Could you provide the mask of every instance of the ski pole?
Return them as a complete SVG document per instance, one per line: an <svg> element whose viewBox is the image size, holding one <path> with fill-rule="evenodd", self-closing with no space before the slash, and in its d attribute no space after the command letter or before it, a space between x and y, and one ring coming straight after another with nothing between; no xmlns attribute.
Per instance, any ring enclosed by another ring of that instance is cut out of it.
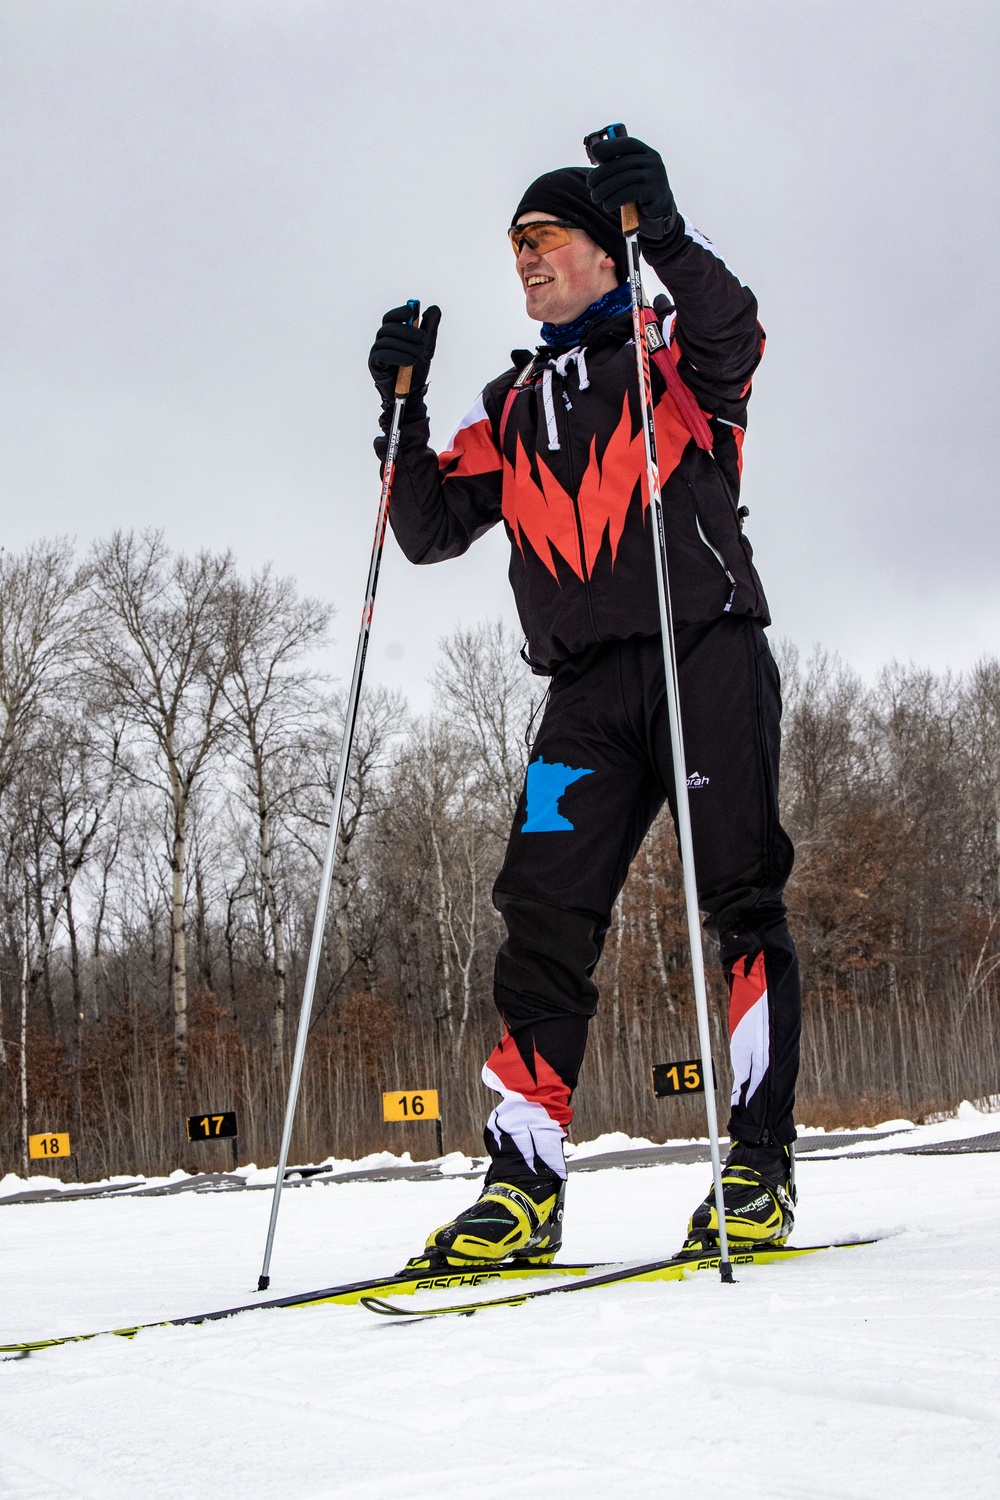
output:
<svg viewBox="0 0 1000 1500"><path fill-rule="evenodd" d="M621 225L627 248L635 350L641 405L663 651L675 789L676 812L699 1039L705 1085L705 1102L712 1164L715 1201L719 1227L721 1281L733 1282L725 1217L711 1042L694 854L681 715L677 658L673 627L663 509L657 462L652 392L646 336L638 238L639 215L636 203L621 206ZM593 163L590 147L593 140L625 138L627 131L620 122L585 138L584 144Z"/></svg>
<svg viewBox="0 0 1000 1500"><path fill-rule="evenodd" d="M403 410L411 384L412 366L400 366L397 372L394 404L375 531L350 692L348 698L337 775L302 1000L262 1270L258 1282L258 1291L266 1290L270 1283L269 1268L305 1055L342 820L348 770L353 743L390 502ZM419 301L409 300L411 326L419 322Z"/></svg>

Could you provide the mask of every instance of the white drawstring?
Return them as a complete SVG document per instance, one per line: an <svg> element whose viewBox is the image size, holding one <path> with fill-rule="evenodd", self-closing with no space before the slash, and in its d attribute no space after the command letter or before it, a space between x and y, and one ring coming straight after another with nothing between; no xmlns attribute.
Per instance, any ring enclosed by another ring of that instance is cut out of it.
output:
<svg viewBox="0 0 1000 1500"><path fill-rule="evenodd" d="M569 362L575 362L577 369L579 390L585 390L589 388L589 381L587 369L585 351L582 346L553 357L551 363L561 378L566 379Z"/></svg>
<svg viewBox="0 0 1000 1500"><path fill-rule="evenodd" d="M576 364L579 388L581 391L590 388L584 348L580 347L551 358L544 370L542 381L543 404L546 420L548 444L549 451L556 451L560 449L552 391L552 377L553 369L565 381L570 361Z"/></svg>
<svg viewBox="0 0 1000 1500"><path fill-rule="evenodd" d="M558 437L552 392L552 366L545 366L542 383L543 400L547 429L549 451L560 450L560 445Z"/></svg>

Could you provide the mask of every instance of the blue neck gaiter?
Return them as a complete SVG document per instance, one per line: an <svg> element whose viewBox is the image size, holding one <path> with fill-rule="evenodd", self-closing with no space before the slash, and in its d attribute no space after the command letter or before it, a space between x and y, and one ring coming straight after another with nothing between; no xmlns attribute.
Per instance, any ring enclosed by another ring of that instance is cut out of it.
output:
<svg viewBox="0 0 1000 1500"><path fill-rule="evenodd" d="M573 348L579 343L587 325L626 312L631 306L631 290L627 280L597 300L572 322L562 325L543 323L540 331L543 342L551 348Z"/></svg>

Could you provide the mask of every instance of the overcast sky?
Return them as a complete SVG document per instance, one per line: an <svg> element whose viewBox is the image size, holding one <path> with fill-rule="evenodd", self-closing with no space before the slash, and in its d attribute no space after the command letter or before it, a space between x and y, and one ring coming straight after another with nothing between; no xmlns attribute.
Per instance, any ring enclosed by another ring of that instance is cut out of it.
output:
<svg viewBox="0 0 1000 1500"><path fill-rule="evenodd" d="M512 347L533 343L504 232L521 191L540 171L583 160L582 135L617 118L663 153L678 202L758 296L769 347L756 382L744 459L748 529L774 614L773 634L835 649L869 675L892 657L959 669L1000 648L1000 531L997 501L997 190L1000 9L995 0L697 0L560 0L350 0L0 0L0 479L4 545L16 551L42 535L73 534L82 547L117 527L161 526L176 549L233 548L247 570L269 561L339 607L330 669L349 674L377 504L376 399L366 355L383 309L413 295L444 309L430 399L433 436L440 446ZM371 669L422 704L438 639L457 624L512 612L506 581L506 541L498 529L458 562L415 570L389 541L374 624Z"/></svg>

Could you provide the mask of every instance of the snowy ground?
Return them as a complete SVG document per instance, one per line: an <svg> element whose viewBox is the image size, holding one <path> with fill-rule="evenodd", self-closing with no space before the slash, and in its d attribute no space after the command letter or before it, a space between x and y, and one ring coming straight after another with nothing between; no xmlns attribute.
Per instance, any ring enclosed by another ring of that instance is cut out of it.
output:
<svg viewBox="0 0 1000 1500"><path fill-rule="evenodd" d="M397 1326L356 1307L278 1310L199 1327L151 1330L131 1342L107 1337L0 1365L0 1496L29 1500L159 1500L340 1500L465 1500L540 1494L551 1500L702 1494L752 1500L968 1500L997 1493L1000 1470L1000 1154L800 1161L797 1242L886 1235L872 1248L739 1271L739 1285L727 1289L710 1273L683 1283L614 1288L458 1319ZM0 1343L197 1311L252 1298L266 1224L269 1195L239 1192L0 1206ZM359 1278L397 1267L430 1227L464 1205L477 1188L466 1179L316 1184L283 1197L270 1296ZM653 1258L676 1248L690 1209L708 1186L705 1166L674 1165L573 1175L563 1259ZM965 1106L964 1118L911 1132L907 1144L997 1130L997 1116L976 1116Z"/></svg>

